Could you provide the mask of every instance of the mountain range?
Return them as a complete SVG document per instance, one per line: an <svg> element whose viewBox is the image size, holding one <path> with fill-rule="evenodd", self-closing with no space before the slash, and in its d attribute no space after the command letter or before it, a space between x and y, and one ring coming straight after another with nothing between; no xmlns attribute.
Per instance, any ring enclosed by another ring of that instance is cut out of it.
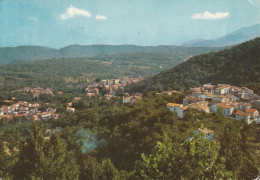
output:
<svg viewBox="0 0 260 180"><path fill-rule="evenodd" d="M215 52L228 47L260 36L260 23L249 27L245 27L219 38L208 40L193 40L185 43L180 46L171 45L149 46L125 45L71 45L60 49L56 49L47 47L35 46L4 47L0 48L0 64L11 64L31 61L38 60L44 60L49 59L66 57L71 58L86 57L109 54L134 53L171 53L173 52L184 53L188 55L196 55L209 52Z"/></svg>
<svg viewBox="0 0 260 180"><path fill-rule="evenodd" d="M213 51L217 51L224 48L200 47L186 47L166 45L164 46L146 46L124 45L72 45L59 49L37 46L30 46L8 47L0 48L0 64L11 64L31 61L38 60L44 60L49 59L66 57L67 58L72 58L87 57L101 55L110 54L133 53L169 53L173 52L178 53L183 53L189 55L195 55Z"/></svg>
<svg viewBox="0 0 260 180"><path fill-rule="evenodd" d="M215 39L203 40L201 39L189 41L183 44L182 45L182 46L189 47L217 47L230 46L241 43L245 41L250 40L257 37L260 37L260 24L258 24L248 27L244 27L233 32L227 34L221 37Z"/></svg>

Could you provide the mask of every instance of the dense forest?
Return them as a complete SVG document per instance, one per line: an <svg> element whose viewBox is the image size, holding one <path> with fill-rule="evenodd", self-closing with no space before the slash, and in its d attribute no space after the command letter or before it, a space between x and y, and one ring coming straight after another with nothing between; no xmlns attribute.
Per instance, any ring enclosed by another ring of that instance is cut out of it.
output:
<svg viewBox="0 0 260 180"><path fill-rule="evenodd" d="M7 179L118 179L219 179L252 179L257 177L259 165L256 152L259 130L255 122L249 125L243 121L237 121L224 117L221 111L215 114L207 114L194 110L186 111L184 119L178 119L176 114L169 111L165 105L169 102L181 103L184 94L163 95L157 96L154 92L144 93L143 99L131 104L124 104L118 99L107 100L99 97L88 99L83 99L72 105L79 110L71 114L64 114L58 120L52 119L47 121L35 122L17 118L0 127L0 177ZM205 127L214 131L214 141L204 138L200 134L193 134L194 130ZM192 141L187 139L193 137Z"/></svg>
<svg viewBox="0 0 260 180"><path fill-rule="evenodd" d="M10 47L6 47L0 48L0 64L10 64L19 63L38 60L43 60L55 58L74 58L96 56L101 55L129 53L181 53L189 55L196 55L209 52L215 52L221 49L225 49L222 47L215 48L209 47L192 47L170 46L171 45L165 46L146 46L124 45L73 45L58 49L50 48L38 46L28 46Z"/></svg>
<svg viewBox="0 0 260 180"><path fill-rule="evenodd" d="M229 83L233 85L241 86L245 86L253 89L256 93L260 93L260 37L233 47L231 49L223 50L219 52L215 53L209 53L192 57L186 61L176 66L169 70L164 71L152 77L146 79L140 82L129 87L131 92L142 92L154 90L161 91L167 89L185 90L191 87L195 87L210 82L214 84L221 83Z"/></svg>

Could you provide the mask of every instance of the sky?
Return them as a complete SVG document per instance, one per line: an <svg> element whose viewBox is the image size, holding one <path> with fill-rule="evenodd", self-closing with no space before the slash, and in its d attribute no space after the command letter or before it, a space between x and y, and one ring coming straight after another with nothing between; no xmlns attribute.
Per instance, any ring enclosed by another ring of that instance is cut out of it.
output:
<svg viewBox="0 0 260 180"><path fill-rule="evenodd" d="M149 46L164 45L174 45L194 39L210 39L219 37L243 27L249 26L260 23L260 0L61 0L0 0L0 47L10 47L24 45L35 45L59 48L74 44L90 45L93 44L129 44Z"/></svg>

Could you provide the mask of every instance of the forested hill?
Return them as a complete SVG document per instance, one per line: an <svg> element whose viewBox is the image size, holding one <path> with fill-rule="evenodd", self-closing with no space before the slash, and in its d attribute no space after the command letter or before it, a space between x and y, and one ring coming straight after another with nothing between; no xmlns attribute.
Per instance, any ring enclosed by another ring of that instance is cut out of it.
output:
<svg viewBox="0 0 260 180"><path fill-rule="evenodd" d="M8 47L0 48L0 64L11 64L31 61L36 60L43 60L55 58L67 57L71 58L95 56L98 55L126 53L174 53L183 53L189 55L196 55L208 52L215 52L223 48L196 47L192 47L170 46L171 45L163 46L146 46L124 45L72 45L60 49L56 49L38 46L30 46Z"/></svg>
<svg viewBox="0 0 260 180"><path fill-rule="evenodd" d="M140 92L156 90L161 91L167 89L171 89L182 90L197 86L210 82L215 84L218 83L229 83L233 85L246 86L253 89L259 94L260 92L260 37L255 39L238 45L230 49L225 50L215 53L211 53L195 56L184 62L176 66L169 70L164 71L152 77L146 79L140 82L129 87L130 92Z"/></svg>

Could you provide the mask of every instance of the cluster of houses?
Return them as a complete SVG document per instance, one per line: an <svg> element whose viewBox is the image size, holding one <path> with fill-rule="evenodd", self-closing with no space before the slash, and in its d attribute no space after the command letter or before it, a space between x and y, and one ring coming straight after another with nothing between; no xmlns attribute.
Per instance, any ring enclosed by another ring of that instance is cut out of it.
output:
<svg viewBox="0 0 260 180"><path fill-rule="evenodd" d="M211 112L216 113L220 109L222 109L223 114L228 117L234 119L240 120L245 119L248 123L252 123L253 121L260 122L259 113L257 109L252 108L252 102L260 100L260 96L254 94L253 90L249 89L245 87L241 87L232 86L228 84L222 84L214 85L210 84L206 84L201 87L192 88L186 93L186 97L183 100L183 104L169 103L167 104L167 108L171 111L177 113L178 118L183 118L186 110L189 109L197 109L206 113L210 113Z"/></svg>
<svg viewBox="0 0 260 180"><path fill-rule="evenodd" d="M17 90L15 91L18 92L25 92L30 93L32 94L34 98L39 97L39 95L44 94L53 95L53 90L51 88L47 88L45 89L40 87L34 88L29 87L25 87L25 88Z"/></svg>
<svg viewBox="0 0 260 180"><path fill-rule="evenodd" d="M133 103L138 100L141 99L142 99L142 93L135 93L131 96L125 97L123 99L123 103Z"/></svg>
<svg viewBox="0 0 260 180"><path fill-rule="evenodd" d="M5 122L12 119L16 117L25 117L32 120L47 120L51 118L55 118L56 119L58 118L58 114L56 114L56 109L52 108L47 108L45 112L42 112L38 110L38 109L40 105L37 103L29 103L25 101L18 101L18 102L9 106L5 105L1 106L0 111L0 119L1 123Z"/></svg>
<svg viewBox="0 0 260 180"><path fill-rule="evenodd" d="M116 94L118 91L123 92L125 92L125 86L129 84L138 82L142 80L144 78L138 77L140 78L136 78L122 77L123 78L115 79L106 79L100 80L100 82L87 86L85 90L86 94L86 96L91 96L89 97L95 96L99 94L99 87L102 87L107 89L108 91L108 93L104 95L107 99L111 99L111 98L116 96Z"/></svg>

